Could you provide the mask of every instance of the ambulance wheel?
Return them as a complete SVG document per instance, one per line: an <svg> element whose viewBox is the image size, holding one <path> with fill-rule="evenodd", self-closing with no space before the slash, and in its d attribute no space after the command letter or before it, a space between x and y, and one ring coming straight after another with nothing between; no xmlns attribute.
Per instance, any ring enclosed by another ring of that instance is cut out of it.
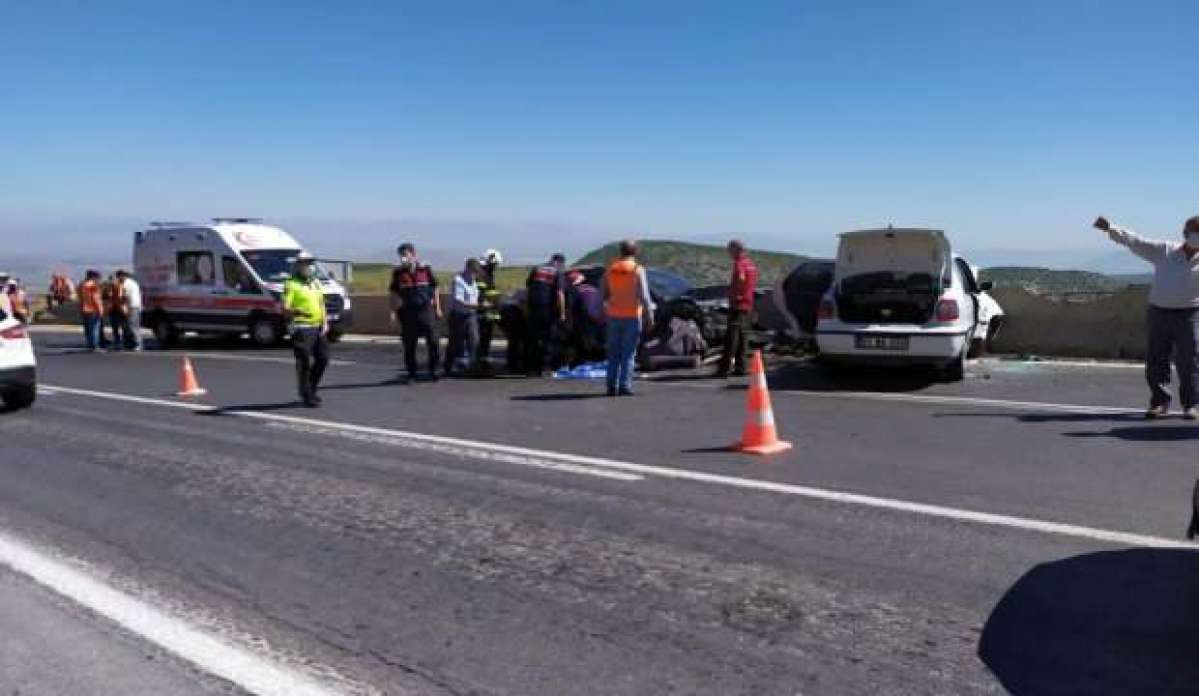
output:
<svg viewBox="0 0 1199 696"><path fill-rule="evenodd" d="M176 326L165 316L161 316L155 321L153 331L156 340L161 347L171 347L178 343L179 337L179 332Z"/></svg>
<svg viewBox="0 0 1199 696"><path fill-rule="evenodd" d="M263 348L272 347L278 344L282 338L283 332L282 328L277 320L269 317L260 317L253 320L250 326L249 334L252 341L255 345Z"/></svg>

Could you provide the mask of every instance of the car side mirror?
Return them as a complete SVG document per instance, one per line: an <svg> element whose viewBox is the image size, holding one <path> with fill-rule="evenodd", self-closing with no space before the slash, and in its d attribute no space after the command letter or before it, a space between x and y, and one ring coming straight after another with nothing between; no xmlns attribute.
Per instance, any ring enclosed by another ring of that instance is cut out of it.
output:
<svg viewBox="0 0 1199 696"><path fill-rule="evenodd" d="M992 291L994 287L994 283L991 281L984 281L979 284L980 291L986 292Z"/></svg>

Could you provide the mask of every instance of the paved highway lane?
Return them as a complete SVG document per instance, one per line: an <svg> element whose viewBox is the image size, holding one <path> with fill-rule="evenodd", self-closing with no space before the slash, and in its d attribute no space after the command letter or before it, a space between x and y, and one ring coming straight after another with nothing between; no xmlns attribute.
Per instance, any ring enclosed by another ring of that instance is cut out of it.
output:
<svg viewBox="0 0 1199 696"><path fill-rule="evenodd" d="M800 365L774 374L776 415L797 451L770 461L708 451L737 437L743 393L706 380L647 384L635 400L591 398L595 386L510 380L399 387L389 353L374 347L341 351L321 411L294 408L286 354L222 349L220 357L196 352L196 363L216 413L171 407L175 360L165 355L54 355L43 349L43 381L66 389L45 396L34 411L0 416L6 455L0 463L0 526L23 541L80 559L123 590L233 644L247 646L279 665L345 692L422 693L994 693L1002 687L976 654L985 624L991 637L989 659L1006 680L1036 658L1010 647L1032 643L1042 628L1017 610L1035 605L1043 574L1020 580L1044 562L1066 565L1048 578L1057 583L1096 552L1122 547L1090 532L1140 534L1150 546L1179 539L1194 471L1188 452L1192 429L1178 421L1145 427L1119 411L1140 404L1135 370L1059 368L1040 374L984 362L966 384L897 392L888 377L876 378L897 401L835 391ZM1117 578L1133 597L1146 582L1117 555L1093 579ZM1021 407L1011 401L1105 406L1097 410ZM988 626L994 608L1015 586L1017 603ZM958 515L975 512L1017 517L1016 526ZM1132 668L1114 677L1143 687L1152 675ZM1030 670L1044 679L1069 672L1058 655L1058 670ZM951 396L958 400L919 400L906 394ZM940 506L931 510L902 508L908 502ZM1154 562L1180 570L1167 554ZM835 498L841 491L870 498Z"/></svg>

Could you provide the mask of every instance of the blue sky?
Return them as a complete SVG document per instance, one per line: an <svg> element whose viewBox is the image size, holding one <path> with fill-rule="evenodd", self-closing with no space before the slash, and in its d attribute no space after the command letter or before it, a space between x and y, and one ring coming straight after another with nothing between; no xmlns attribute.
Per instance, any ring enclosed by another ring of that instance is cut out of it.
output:
<svg viewBox="0 0 1199 696"><path fill-rule="evenodd" d="M308 227L326 248L351 235L356 255L393 247L388 229L417 236L428 222L433 246L474 247L494 235L507 245L581 247L615 234L716 240L737 234L766 247L827 253L836 231L889 223L945 227L963 249L1092 254L1110 252L1085 226L1099 211L1159 235L1175 235L1187 215L1199 213L1199 89L1199 2L936 2L648 3L58 2L7 2L0 13L0 147L0 218L54 232L38 237L50 247L139 219L255 213Z"/></svg>

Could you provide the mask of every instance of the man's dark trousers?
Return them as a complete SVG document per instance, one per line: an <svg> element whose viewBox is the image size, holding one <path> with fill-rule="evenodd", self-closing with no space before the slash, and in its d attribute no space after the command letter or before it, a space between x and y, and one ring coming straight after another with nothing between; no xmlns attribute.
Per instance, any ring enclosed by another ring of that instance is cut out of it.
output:
<svg viewBox="0 0 1199 696"><path fill-rule="evenodd" d="M292 331L293 351L296 361L296 369L299 395L306 401L316 396L320 383L329 361L329 344L327 338L319 327L294 327Z"/></svg>
<svg viewBox="0 0 1199 696"><path fill-rule="evenodd" d="M435 313L430 306L416 310L406 310L401 308L399 314L400 319L405 363L409 377L416 379L418 370L417 357L418 340L424 338L428 355L428 374L433 377L439 361L439 341Z"/></svg>
<svg viewBox="0 0 1199 696"><path fill-rule="evenodd" d="M1196 399L1199 392L1199 368L1197 354L1199 309L1166 309L1150 306L1147 319L1148 343L1145 376L1150 389L1152 406L1168 406L1172 398L1168 389L1170 382L1170 363L1172 355L1179 377L1179 395L1183 409L1197 406Z"/></svg>
<svg viewBox="0 0 1199 696"><path fill-rule="evenodd" d="M721 374L729 374L731 368L739 374L745 373L748 368L746 357L748 333L751 327L751 319L750 312L738 309L731 309L729 313L723 353L721 357L718 369Z"/></svg>

